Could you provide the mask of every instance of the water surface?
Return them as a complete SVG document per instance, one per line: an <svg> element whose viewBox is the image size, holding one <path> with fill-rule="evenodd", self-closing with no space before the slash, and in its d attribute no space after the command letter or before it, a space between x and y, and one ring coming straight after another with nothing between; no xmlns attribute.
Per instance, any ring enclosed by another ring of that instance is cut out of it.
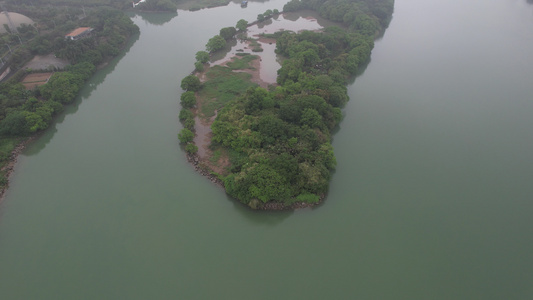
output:
<svg viewBox="0 0 533 300"><path fill-rule="evenodd" d="M377 43L366 71L348 88L351 98L334 142L338 164L326 203L315 210L275 213L256 213L227 198L222 190L192 171L178 143L179 81L193 69L194 55L222 27L233 26L241 17L251 21L267 9L281 9L285 1L277 0L262 3L252 2L243 10L237 4L194 12L179 11L177 16L154 23L139 16L132 18L142 29L139 38L124 57L97 73L63 117L22 155L5 200L0 207L0 298L5 299L450 299L529 299L533 293L533 241L531 237L533 158L531 82L533 70L533 6L524 0L465 1L461 0L397 0L394 17L387 32Z"/></svg>

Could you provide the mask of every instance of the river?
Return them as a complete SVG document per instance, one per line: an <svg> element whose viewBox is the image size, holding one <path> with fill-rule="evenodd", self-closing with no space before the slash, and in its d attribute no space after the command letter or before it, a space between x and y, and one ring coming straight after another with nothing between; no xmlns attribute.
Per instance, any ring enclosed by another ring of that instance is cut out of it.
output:
<svg viewBox="0 0 533 300"><path fill-rule="evenodd" d="M293 212L264 213L251 211L228 198L222 190L193 171L178 143L179 81L193 69L194 55L222 27L235 25L240 17L250 21L267 9L281 9L286 0L276 0L250 3L245 10L237 4L194 12L179 11L177 15L149 15L132 17L142 32L125 54L97 73L59 120L21 155L4 202L0 206L0 299L494 299L530 299L533 295L533 241L530 230L533 226L533 135L533 107L531 79L533 74L533 8L526 0L396 0L394 17L383 37L376 42L369 66L348 88L351 99L333 143L339 164L331 182L329 196L321 207Z"/></svg>

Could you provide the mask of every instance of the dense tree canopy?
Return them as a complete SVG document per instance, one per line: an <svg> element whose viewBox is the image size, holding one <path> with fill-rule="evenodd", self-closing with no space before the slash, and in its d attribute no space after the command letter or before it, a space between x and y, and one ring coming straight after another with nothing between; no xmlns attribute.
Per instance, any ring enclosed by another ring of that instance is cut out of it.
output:
<svg viewBox="0 0 533 300"><path fill-rule="evenodd" d="M239 31L245 31L247 29L248 23L246 20L242 19L241 19L237 22L236 27Z"/></svg>
<svg viewBox="0 0 533 300"><path fill-rule="evenodd" d="M218 35L216 35L210 39L206 45L206 47L207 51L211 52L215 52L221 49L226 45L226 41L222 36Z"/></svg>
<svg viewBox="0 0 533 300"><path fill-rule="evenodd" d="M228 40L234 37L237 31L235 27L226 27L221 29L219 35L225 39L226 40Z"/></svg>
<svg viewBox="0 0 533 300"><path fill-rule="evenodd" d="M181 87L183 90L190 91L195 91L199 90L201 86L201 83L197 76L192 75L188 75L190 76L186 76L181 82Z"/></svg>
<svg viewBox="0 0 533 300"><path fill-rule="evenodd" d="M315 10L328 19L346 24L349 30L331 26L320 32L303 31L299 33L281 32L276 34L276 51L285 58L279 71L277 80L278 86L274 89L268 90L258 87L249 88L244 94L238 95L221 109L212 125L212 147L226 149L231 162L226 174L220 174L228 194L255 208L270 202L277 202L287 206L296 201L313 204L318 202L327 192L331 171L337 166L331 143L331 133L342 118L341 109L348 100L346 79L354 75L369 58L375 36L388 21L392 12L392 0L333 0L329 1L311 0L293 0L284 7L286 11L306 8ZM259 20L276 13L268 10L263 14L257 16ZM188 119L188 113L180 114L180 119Z"/></svg>

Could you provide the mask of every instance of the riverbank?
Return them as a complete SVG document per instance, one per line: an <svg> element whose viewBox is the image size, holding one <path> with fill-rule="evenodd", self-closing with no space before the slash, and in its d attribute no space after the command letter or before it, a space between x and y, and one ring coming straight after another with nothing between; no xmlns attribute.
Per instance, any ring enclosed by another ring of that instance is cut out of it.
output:
<svg viewBox="0 0 533 300"><path fill-rule="evenodd" d="M45 127L40 127L33 131L26 132L18 136L14 133L9 133L4 137L0 138L0 202L2 201L5 193L9 187L9 178L15 167L19 156L30 142L38 138L57 118L66 106L69 106L90 77L94 75L97 70L101 70L117 57L125 52L127 46L131 44L136 34L130 32L126 37L125 41L120 47L120 52L118 55L105 57L105 59L91 69L85 69L88 73L83 76L84 81L82 85L75 85L76 92L68 95L73 99L61 103L51 109L50 115L46 115ZM67 60L63 59L58 59L51 53L47 55L35 55L19 73L17 79L12 79L12 84L16 86L24 74L28 73L22 70L26 69L41 71L46 68L53 69L65 69L69 64ZM23 112L43 121L43 116L36 114L37 108L43 108L48 101L42 94L33 95L33 99L21 99L21 103L28 101L33 101L34 105L33 109L23 110ZM72 86L53 87L49 89L50 94L56 90L63 91ZM26 88L22 88L21 94L26 93L33 92L35 88L30 89ZM60 73L65 73L69 76L74 76L72 71L61 71ZM31 126L26 123L22 126ZM45 84L50 84L48 79ZM45 108L50 109L50 107Z"/></svg>
<svg viewBox="0 0 533 300"><path fill-rule="evenodd" d="M24 139L17 143L15 147L11 151L5 163L1 166L0 171L2 173L2 177L0 179L2 183L0 187L0 203L2 203L6 192L9 187L9 178L15 169L15 166L18 160L18 156L21 154L28 144L37 138L37 136L33 136Z"/></svg>
<svg viewBox="0 0 533 300"><path fill-rule="evenodd" d="M295 202L287 206L283 203L277 202L272 202L262 203L256 199L258 201L254 201L247 206L254 210L277 211L281 211L311 208L321 205L324 201L327 195L323 194L320 198L318 202L314 203ZM201 159L198 154L186 153L187 160L192 166L196 172L205 177L210 181L221 188L225 190L225 186L223 181L209 168L205 165L205 161Z"/></svg>

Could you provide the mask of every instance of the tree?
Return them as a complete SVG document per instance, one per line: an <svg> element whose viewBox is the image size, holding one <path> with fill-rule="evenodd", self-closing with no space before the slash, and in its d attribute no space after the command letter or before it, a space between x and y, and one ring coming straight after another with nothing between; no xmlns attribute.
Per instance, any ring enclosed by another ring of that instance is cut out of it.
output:
<svg viewBox="0 0 533 300"><path fill-rule="evenodd" d="M196 98L194 92L190 91L187 91L182 94L180 98L182 107L185 108L191 108L195 106L196 104Z"/></svg>
<svg viewBox="0 0 533 300"><path fill-rule="evenodd" d="M182 109L179 114L179 119L183 121L184 120L189 119L193 119L194 117L194 113L187 109Z"/></svg>
<svg viewBox="0 0 533 300"><path fill-rule="evenodd" d="M208 62L210 57L209 58L209 53L205 51L198 51L196 54L196 59L197 61L202 63L206 63Z"/></svg>
<svg viewBox="0 0 533 300"><path fill-rule="evenodd" d="M215 52L221 49L226 45L226 41L223 37L219 35L216 35L210 39L206 45L206 49L210 52Z"/></svg>
<svg viewBox="0 0 533 300"><path fill-rule="evenodd" d="M183 90L190 91L198 91L201 87L201 83L197 76L191 75L189 75L182 79L181 83L181 87Z"/></svg>
<svg viewBox="0 0 533 300"><path fill-rule="evenodd" d="M6 116L6 117L0 124L0 133L3 135L24 135L29 133L29 129L27 125L26 116L25 112L21 111L14 111Z"/></svg>
<svg viewBox="0 0 533 300"><path fill-rule="evenodd" d="M234 37L237 31L235 28L236 27L226 27L221 29L219 35L225 39L226 40L228 40Z"/></svg>
<svg viewBox="0 0 533 300"><path fill-rule="evenodd" d="M257 16L257 20L260 22L264 21L265 18L263 14L260 14Z"/></svg>
<svg viewBox="0 0 533 300"><path fill-rule="evenodd" d="M186 152L193 154L198 152L198 147L195 145L191 143L188 143L185 147Z"/></svg>
<svg viewBox="0 0 533 300"><path fill-rule="evenodd" d="M310 128L314 128L321 127L322 125L322 118L318 112L314 109L310 108L307 108L303 110L303 112L300 121L302 125L306 125L310 127Z"/></svg>
<svg viewBox="0 0 533 300"><path fill-rule="evenodd" d="M237 22L236 27L239 31L245 31L247 29L248 23L246 20L242 19L241 19Z"/></svg>
<svg viewBox="0 0 533 300"><path fill-rule="evenodd" d="M193 141L194 137L194 133L190 130L186 128L183 128L178 135L178 139L180 140L180 143L185 144Z"/></svg>
<svg viewBox="0 0 533 300"><path fill-rule="evenodd" d="M205 71L204 70L204 64L198 61L194 63L195 66L195 70L199 72Z"/></svg>

